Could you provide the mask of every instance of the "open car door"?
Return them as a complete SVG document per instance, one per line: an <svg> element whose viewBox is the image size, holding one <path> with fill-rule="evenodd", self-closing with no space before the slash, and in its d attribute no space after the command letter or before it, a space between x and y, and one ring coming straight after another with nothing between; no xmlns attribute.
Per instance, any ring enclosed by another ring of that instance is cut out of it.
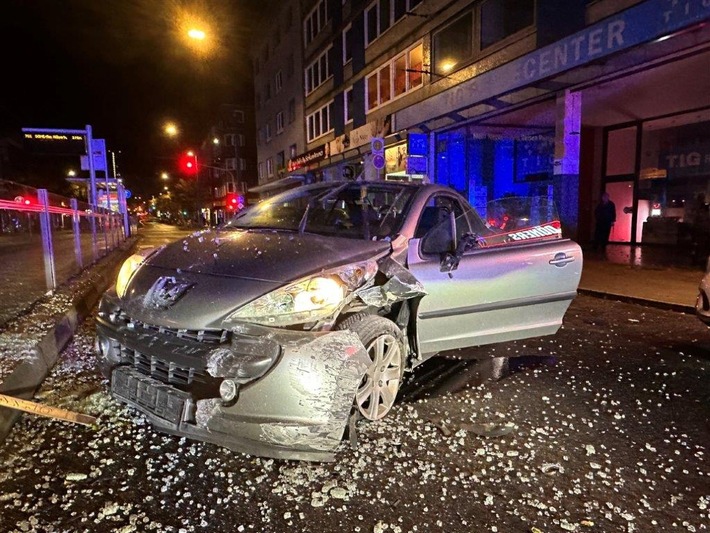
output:
<svg viewBox="0 0 710 533"><path fill-rule="evenodd" d="M501 224L489 219L488 225L469 207L459 216L445 216L421 237L410 240L408 251L408 268L423 285L427 293L420 302L416 315L416 329L421 360L443 351L550 334L558 330L568 306L576 295L582 269L582 250L574 241L561 238L560 225L554 212L538 205L534 216L516 216L513 222L512 211L500 218Z"/></svg>

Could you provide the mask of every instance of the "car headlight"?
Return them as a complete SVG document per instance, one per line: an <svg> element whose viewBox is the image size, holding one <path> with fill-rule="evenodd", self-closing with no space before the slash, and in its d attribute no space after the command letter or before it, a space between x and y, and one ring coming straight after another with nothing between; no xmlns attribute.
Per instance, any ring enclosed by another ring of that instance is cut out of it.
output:
<svg viewBox="0 0 710 533"><path fill-rule="evenodd" d="M156 251L154 248L149 248L131 256L125 260L121 267L116 281L115 288L118 297L121 298L125 295L130 281L133 275L148 257Z"/></svg>
<svg viewBox="0 0 710 533"><path fill-rule="evenodd" d="M327 318L339 308L349 293L358 288L374 277L377 271L377 264L374 260L366 262L348 265L310 277L301 280L267 294L253 301L230 315L226 321L239 321L278 326L295 325Z"/></svg>

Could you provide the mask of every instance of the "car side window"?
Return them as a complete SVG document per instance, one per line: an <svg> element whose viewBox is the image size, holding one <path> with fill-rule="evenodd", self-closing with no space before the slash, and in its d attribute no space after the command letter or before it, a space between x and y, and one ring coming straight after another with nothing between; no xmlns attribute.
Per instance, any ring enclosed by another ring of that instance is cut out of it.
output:
<svg viewBox="0 0 710 533"><path fill-rule="evenodd" d="M423 210L415 232L415 238L422 238L422 254L438 254L454 250L456 243L466 233L470 232L470 226L462 205L457 199L444 195L434 195L429 200ZM453 216L455 224L455 236L451 231L451 220Z"/></svg>

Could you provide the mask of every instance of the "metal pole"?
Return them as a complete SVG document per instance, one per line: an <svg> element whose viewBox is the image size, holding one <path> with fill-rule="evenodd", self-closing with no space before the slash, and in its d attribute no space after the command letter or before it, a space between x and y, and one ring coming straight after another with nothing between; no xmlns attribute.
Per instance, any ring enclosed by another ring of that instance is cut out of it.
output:
<svg viewBox="0 0 710 533"><path fill-rule="evenodd" d="M76 198L70 199L70 204L72 211L72 216L74 239L75 256L79 271L83 270L83 259L81 245L80 220L80 215L78 211L78 204Z"/></svg>
<svg viewBox="0 0 710 533"><path fill-rule="evenodd" d="M120 209L120 211L123 215L124 239L128 238L131 233L130 222L128 214L126 197L125 192L125 187L119 183L118 186L118 198Z"/></svg>
<svg viewBox="0 0 710 533"><path fill-rule="evenodd" d="M90 223L92 235L92 247L93 259L95 262L98 258L98 247L96 225L96 220L95 218L97 209L96 192L96 179L93 155L93 148L92 127L87 124L86 129L87 155L90 177L89 205L90 204L92 213L90 219Z"/></svg>
<svg viewBox="0 0 710 533"><path fill-rule="evenodd" d="M41 231L45 273L46 283L48 291L53 291L56 287L56 277L53 248L51 226L51 221L49 211L48 193L46 189L38 189L38 200L43 209L40 213L40 225Z"/></svg>

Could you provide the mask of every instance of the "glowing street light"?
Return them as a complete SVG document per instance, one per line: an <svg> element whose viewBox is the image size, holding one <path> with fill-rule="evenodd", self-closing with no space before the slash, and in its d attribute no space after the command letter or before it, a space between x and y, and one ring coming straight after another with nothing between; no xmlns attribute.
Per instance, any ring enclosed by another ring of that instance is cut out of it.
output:
<svg viewBox="0 0 710 533"><path fill-rule="evenodd" d="M172 122L167 122L164 126L164 133L170 137L174 137L177 136L179 132L178 128L176 124Z"/></svg>
<svg viewBox="0 0 710 533"><path fill-rule="evenodd" d="M169 176L167 172L162 172L161 175L161 179L166 180L170 179L169 178Z"/></svg>
<svg viewBox="0 0 710 533"><path fill-rule="evenodd" d="M206 36L206 35L205 31L195 28L190 28L187 33L188 37L195 40L201 40L199 41L205 40Z"/></svg>

